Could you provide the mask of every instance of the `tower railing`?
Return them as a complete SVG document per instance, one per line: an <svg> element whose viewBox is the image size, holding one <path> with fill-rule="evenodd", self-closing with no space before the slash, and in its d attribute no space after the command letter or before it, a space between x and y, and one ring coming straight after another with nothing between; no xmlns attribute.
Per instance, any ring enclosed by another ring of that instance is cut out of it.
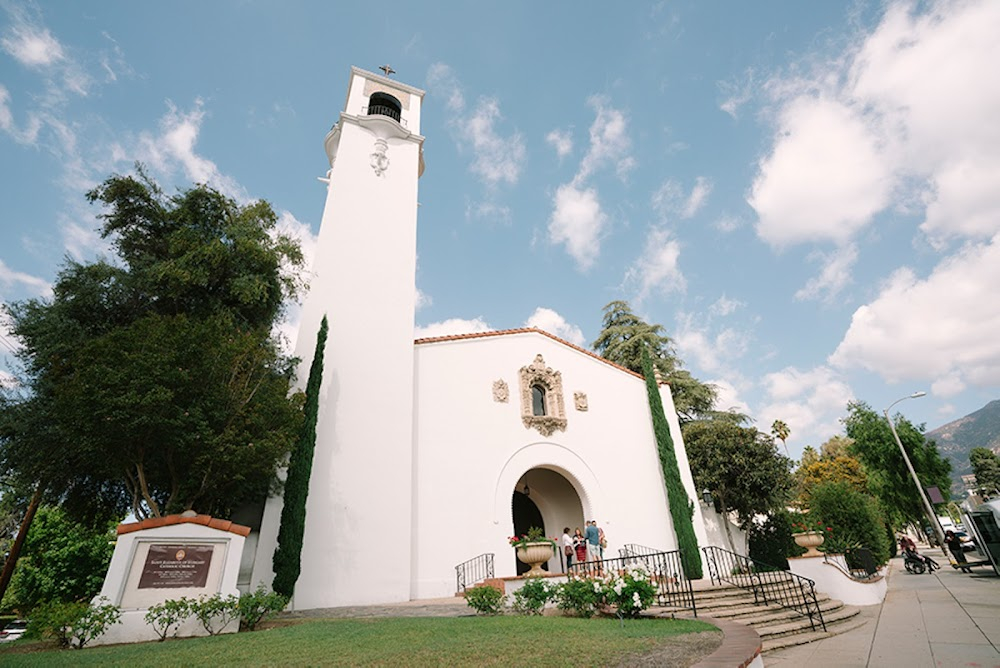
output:
<svg viewBox="0 0 1000 668"><path fill-rule="evenodd" d="M407 126L406 120L401 117L401 111L392 106L388 105L370 105L368 106L362 107L362 115L380 115L388 117L398 122L405 127Z"/></svg>
<svg viewBox="0 0 1000 668"><path fill-rule="evenodd" d="M568 577L602 577L608 574L622 574L631 568L640 567L649 575L652 582L657 588L657 605L669 609L673 612L680 610L689 610L697 617L697 608L691 581L685 577L682 565L680 551L659 551L635 545L629 545L619 551L620 557L573 563L567 570Z"/></svg>
<svg viewBox="0 0 1000 668"><path fill-rule="evenodd" d="M825 632L826 627L815 591L815 582L810 579L772 566L745 556L714 546L702 547L712 583L725 583L753 593L756 606L772 604L798 612L808 617L813 630L817 630L817 622Z"/></svg>
<svg viewBox="0 0 1000 668"><path fill-rule="evenodd" d="M481 581L494 577L494 553L485 553L459 564L455 567L456 571L457 594L463 592L469 587Z"/></svg>

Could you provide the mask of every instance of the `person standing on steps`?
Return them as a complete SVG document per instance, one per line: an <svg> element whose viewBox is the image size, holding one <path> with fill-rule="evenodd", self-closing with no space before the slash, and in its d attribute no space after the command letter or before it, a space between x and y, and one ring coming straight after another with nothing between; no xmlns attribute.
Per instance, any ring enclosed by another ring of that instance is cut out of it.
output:
<svg viewBox="0 0 1000 668"><path fill-rule="evenodd" d="M575 550L573 538L569 534L570 528L565 526L561 541L562 548L565 558L566 572L568 572L572 563Z"/></svg>
<svg viewBox="0 0 1000 668"><path fill-rule="evenodd" d="M597 526L596 520L592 520L587 522L585 533L587 544L587 561L599 561L601 556L600 553L600 532Z"/></svg>

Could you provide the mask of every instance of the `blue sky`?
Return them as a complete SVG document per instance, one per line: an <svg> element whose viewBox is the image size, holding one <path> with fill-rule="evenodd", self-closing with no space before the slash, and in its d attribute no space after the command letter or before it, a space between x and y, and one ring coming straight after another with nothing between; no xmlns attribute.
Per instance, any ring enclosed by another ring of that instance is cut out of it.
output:
<svg viewBox="0 0 1000 668"><path fill-rule="evenodd" d="M418 335L536 326L588 347L600 330L602 305L626 299L648 320L663 324L692 373L721 387L720 407L748 411L766 431L777 417L789 423L792 456L838 433L846 402L857 397L879 409L919 388L929 396L899 406L930 429L981 407L1000 392L1000 78L1000 2L812 3L777 1L762 3L687 1L624 5L613 10L605 3L306 3L302 2L0 3L0 231L0 300L46 296L64 258L91 259L107 252L83 193L113 172L124 173L138 160L168 189L206 181L241 201L266 198L310 250L324 203L324 136L342 109L351 64L370 70L389 62L398 80L427 90L422 117L427 169L420 182ZM298 309L292 307L285 330L293 331Z"/></svg>

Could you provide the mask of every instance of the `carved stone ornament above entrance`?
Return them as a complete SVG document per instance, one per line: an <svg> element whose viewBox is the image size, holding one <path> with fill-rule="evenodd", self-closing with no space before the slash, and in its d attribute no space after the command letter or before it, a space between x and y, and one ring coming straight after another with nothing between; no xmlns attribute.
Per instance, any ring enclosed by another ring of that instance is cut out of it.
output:
<svg viewBox="0 0 1000 668"><path fill-rule="evenodd" d="M574 399L575 407L577 411L584 412L588 411L588 398L586 393L582 392L574 392Z"/></svg>
<svg viewBox="0 0 1000 668"><path fill-rule="evenodd" d="M507 403L509 396L509 389L507 384L503 379L499 379L493 382L493 401L501 403Z"/></svg>
<svg viewBox="0 0 1000 668"><path fill-rule="evenodd" d="M551 436L556 430L565 431L567 424L563 396L561 373L546 366L542 355L538 354L531 365L522 367L519 372L522 415L522 422L527 429L533 428L546 437Z"/></svg>

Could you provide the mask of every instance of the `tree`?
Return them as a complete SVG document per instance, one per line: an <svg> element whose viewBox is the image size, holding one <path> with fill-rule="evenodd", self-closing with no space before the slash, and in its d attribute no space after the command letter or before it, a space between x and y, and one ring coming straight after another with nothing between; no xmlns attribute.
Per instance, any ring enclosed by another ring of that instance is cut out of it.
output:
<svg viewBox="0 0 1000 668"><path fill-rule="evenodd" d="M14 578L3 604L4 609L16 609L24 616L41 603L88 601L100 591L113 551L113 534L109 525L97 530L71 521L65 513L57 507L43 506L39 510L28 534L22 558L19 562Z"/></svg>
<svg viewBox="0 0 1000 668"><path fill-rule="evenodd" d="M665 416L659 391L659 385L655 379L652 364L648 354L644 349L641 354L654 433L675 534L681 554L682 565L687 579L701 579L702 573L700 553L692 521L694 507L683 486L680 476L673 440L670 434L669 425Z"/></svg>
<svg viewBox="0 0 1000 668"><path fill-rule="evenodd" d="M889 542L884 522L875 499L846 481L828 481L814 487L810 496L810 516L831 529L826 538L826 548L828 552L841 552L850 547L865 547L871 551L877 563L883 564L889 559Z"/></svg>
<svg viewBox="0 0 1000 668"><path fill-rule="evenodd" d="M790 434L790 430L787 424L781 420L775 420L772 425L771 432L774 437L781 441L786 452L786 456L788 456L788 451L786 441L787 438Z"/></svg>
<svg viewBox="0 0 1000 668"><path fill-rule="evenodd" d="M1000 489L1000 458L991 449L980 447L970 449L969 457L977 483L978 488L988 495L996 494Z"/></svg>
<svg viewBox="0 0 1000 668"><path fill-rule="evenodd" d="M670 385L676 411L683 422L692 419L697 415L709 413L713 407L717 393L715 386L697 380L687 371L673 349L672 340L664 334L664 329L660 324L650 325L633 313L628 303L623 301L612 301L605 306L601 333L591 346L599 355L638 374L643 374L642 357L644 349L649 354L654 368Z"/></svg>
<svg viewBox="0 0 1000 668"><path fill-rule="evenodd" d="M916 523L922 526L928 522L923 505L888 424L885 419L864 402L850 402L848 406L848 414L844 421L847 436L854 441L847 449L862 462L869 481L868 487L880 504L892 526L899 527L905 524ZM949 487L950 463L940 455L933 441L928 441L923 434L923 426L915 425L898 414L895 418L896 429L923 487L936 486L947 496Z"/></svg>
<svg viewBox="0 0 1000 668"><path fill-rule="evenodd" d="M272 586L275 592L290 598L300 573L302 541L304 536L308 491L316 439L316 430L319 408L319 396L322 382L324 354L328 329L327 319L325 315L321 322L306 388L305 415L299 440L292 454L285 483L284 496L277 546L272 561L275 574Z"/></svg>
<svg viewBox="0 0 1000 668"><path fill-rule="evenodd" d="M708 489L719 505L726 519L731 511L736 513L740 526L745 532L756 514L765 514L783 508L792 490L793 480L790 472L791 460L777 452L773 439L768 435L729 419L709 419L687 423L685 430L685 443L696 486L700 489ZM735 550L730 528L727 520L725 526L730 545Z"/></svg>
<svg viewBox="0 0 1000 668"><path fill-rule="evenodd" d="M295 295L300 286L296 271L303 259L296 242L276 232L277 217L265 201L242 205L202 184L168 197L139 169L137 176L113 176L88 194L89 201L105 205L101 233L117 252L119 262L67 263L58 275L51 300L33 300L5 305L15 335L21 342L24 397L7 396L0 419L0 472L26 489L38 484L75 516L98 521L132 512L142 518L197 507L202 512L224 514L246 500L259 498L276 484L276 465L291 448L300 419L300 397L289 396L293 362L281 354L270 333L286 297Z"/></svg>

